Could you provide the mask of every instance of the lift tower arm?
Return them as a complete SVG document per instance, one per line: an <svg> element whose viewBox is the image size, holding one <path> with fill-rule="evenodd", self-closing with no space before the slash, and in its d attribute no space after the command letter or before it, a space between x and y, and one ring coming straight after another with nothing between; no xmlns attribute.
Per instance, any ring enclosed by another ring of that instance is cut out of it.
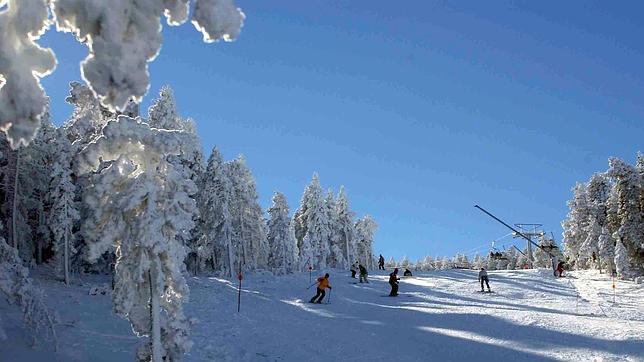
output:
<svg viewBox="0 0 644 362"><path fill-rule="evenodd" d="M505 226L517 234L525 239L530 243L534 245L542 250L552 257L555 257L550 251L546 250L519 231L504 222L484 209L478 205L474 205L475 208L477 208L486 214Z"/></svg>

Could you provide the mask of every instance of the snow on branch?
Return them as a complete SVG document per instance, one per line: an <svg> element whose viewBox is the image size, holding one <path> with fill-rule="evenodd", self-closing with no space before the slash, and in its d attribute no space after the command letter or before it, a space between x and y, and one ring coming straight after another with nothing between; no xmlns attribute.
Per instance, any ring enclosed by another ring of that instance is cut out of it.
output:
<svg viewBox="0 0 644 362"><path fill-rule="evenodd" d="M36 42L47 29L50 22L48 4L57 30L74 34L77 40L89 47L89 54L81 64L81 75L103 105L111 111L123 111L131 100L139 103L149 88L148 63L155 59L161 49L161 17L165 16L169 25L174 26L186 23L191 0L0 0L0 129L6 133L12 148L28 144L34 137L45 109L46 95L39 80L53 71L56 65L55 54L49 49L41 48ZM233 0L194 0L193 18L192 22L208 44L217 40L232 41L239 35L245 17L242 11L234 6Z"/></svg>
<svg viewBox="0 0 644 362"><path fill-rule="evenodd" d="M169 25L179 25L187 21L188 9L188 0L114 0L110 1L98 0L56 0L51 3L57 30L74 33L78 41L88 45L89 55L82 63L82 77L97 95L103 105L111 109L123 110L130 99L139 103L148 90L149 84L148 62L154 61L162 45L160 17L165 14ZM193 22L204 35L204 41L211 42L221 38L228 41L236 38L242 25L243 13L235 7L231 0L195 0L194 18Z"/></svg>
<svg viewBox="0 0 644 362"><path fill-rule="evenodd" d="M211 43L221 39L225 41L233 41L238 37L246 15L238 8L236 8L232 0L194 0L194 12L192 22L196 29L202 33L204 42Z"/></svg>
<svg viewBox="0 0 644 362"><path fill-rule="evenodd" d="M33 139L40 124L40 118L44 112L47 99L39 80L53 71L56 65L56 60L52 51L39 46L36 42L48 27L47 23L48 13L46 0L4 0L0 5L8 4L7 8L0 13L0 129L7 133L8 139L12 148L16 150L21 144L26 145Z"/></svg>

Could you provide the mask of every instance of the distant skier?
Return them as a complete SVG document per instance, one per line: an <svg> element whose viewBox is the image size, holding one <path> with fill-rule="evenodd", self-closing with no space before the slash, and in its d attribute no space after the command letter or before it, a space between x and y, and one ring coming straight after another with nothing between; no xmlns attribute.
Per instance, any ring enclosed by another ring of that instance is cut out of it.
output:
<svg viewBox="0 0 644 362"><path fill-rule="evenodd" d="M363 279L365 283L369 283L367 279L367 277L368 273L366 268L362 265L360 263L359 268L360 273L359 276L359 282L362 283L363 283Z"/></svg>
<svg viewBox="0 0 644 362"><path fill-rule="evenodd" d="M564 263L561 261L560 261L557 266L555 276L562 277L562 276L564 269Z"/></svg>
<svg viewBox="0 0 644 362"><path fill-rule="evenodd" d="M405 270L403 274L404 277L412 277L412 272L407 268L405 268Z"/></svg>
<svg viewBox="0 0 644 362"><path fill-rule="evenodd" d="M385 261L384 258L381 253L379 256L378 266L379 270L385 270L384 263L385 265Z"/></svg>
<svg viewBox="0 0 644 362"><path fill-rule="evenodd" d="M397 273L398 275L398 270L396 267L393 272L389 274L389 283L391 286L391 291L389 295L390 296L397 296L398 294L398 285L400 278L398 278Z"/></svg>
<svg viewBox="0 0 644 362"><path fill-rule="evenodd" d="M321 302L324 298L326 293L325 294L325 289L327 288L332 289L332 288L329 284L329 275L327 272L323 277L319 277L317 280L317 293L312 299L311 297L310 303L314 303L321 304Z"/></svg>
<svg viewBox="0 0 644 362"><path fill-rule="evenodd" d="M480 283L481 283L481 292L484 292L484 281L487 286L488 292L492 292L491 291L489 284L489 280L488 275L485 269L486 268L481 268L478 275Z"/></svg>
<svg viewBox="0 0 644 362"><path fill-rule="evenodd" d="M352 264L350 269L351 273L351 277L355 279L356 278L356 274L358 270L359 264L357 260L356 262Z"/></svg>

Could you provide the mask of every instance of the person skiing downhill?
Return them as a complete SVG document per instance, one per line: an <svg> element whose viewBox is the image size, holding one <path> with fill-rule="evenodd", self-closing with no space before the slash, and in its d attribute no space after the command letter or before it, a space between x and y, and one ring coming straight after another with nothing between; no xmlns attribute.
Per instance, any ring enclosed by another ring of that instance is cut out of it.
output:
<svg viewBox="0 0 644 362"><path fill-rule="evenodd" d="M362 265L360 263L359 268L360 273L359 276L359 282L362 283L363 283L363 279L365 283L369 283L367 279L367 277L368 273L366 268Z"/></svg>
<svg viewBox="0 0 644 362"><path fill-rule="evenodd" d="M484 292L484 281L487 286L488 290L488 292L492 292L491 291L489 284L489 280L488 275L485 269L486 268L481 268L478 275L478 278L481 284L481 292Z"/></svg>
<svg viewBox="0 0 644 362"><path fill-rule="evenodd" d="M557 266L555 274L555 276L562 277L562 276L564 269L564 263L561 261L560 261Z"/></svg>
<svg viewBox="0 0 644 362"><path fill-rule="evenodd" d="M350 276L355 279L356 278L356 274L359 266L359 264L357 260L353 265L352 263L350 270L352 275Z"/></svg>
<svg viewBox="0 0 644 362"><path fill-rule="evenodd" d="M317 280L317 291L316 295L312 298L310 299L310 303L314 303L321 304L321 302L324 298L326 293L325 294L325 289L327 288L332 289L332 288L329 284L329 275L327 272L323 277L319 277Z"/></svg>
<svg viewBox="0 0 644 362"><path fill-rule="evenodd" d="M407 268L405 268L405 270L403 274L404 277L412 277L412 272Z"/></svg>
<svg viewBox="0 0 644 362"><path fill-rule="evenodd" d="M384 263L385 265L385 261L384 258L381 253L379 256L378 267L379 270L385 270Z"/></svg>
<svg viewBox="0 0 644 362"><path fill-rule="evenodd" d="M389 274L389 283L391 286L391 290L389 296L397 296L398 294L398 285L400 278L397 277L398 271L396 267L393 272Z"/></svg>

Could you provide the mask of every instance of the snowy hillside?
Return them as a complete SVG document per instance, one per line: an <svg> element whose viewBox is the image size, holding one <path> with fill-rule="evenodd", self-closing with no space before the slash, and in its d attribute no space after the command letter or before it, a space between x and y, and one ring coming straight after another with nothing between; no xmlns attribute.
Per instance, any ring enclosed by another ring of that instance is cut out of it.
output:
<svg viewBox="0 0 644 362"><path fill-rule="evenodd" d="M309 274L279 277L254 275L244 279L241 313L236 313L237 287L228 280L210 277L190 278L189 283L191 291L190 302L185 305L185 314L198 320L192 330L193 347L185 360L192 361L224 360L237 361L416 361L424 360L531 361L567 360L572 361L606 360L613 361L644 361L644 287L630 282L617 282L617 304L613 304L611 280L594 272L574 272L567 278L555 279L545 270L490 272L492 294L479 294L475 272L467 270L448 270L422 273L401 281L399 298L387 297L386 273L372 275L370 284L353 284L354 280L340 272L332 272L330 304L313 305L306 302L314 294L314 288L307 290ZM77 284L68 288L41 275L36 281L46 289L48 303L58 311L61 320L57 330L60 341L59 353L52 354L53 346L40 345L29 349L30 340L22 329L19 312L12 306L0 303L0 310L9 339L0 343L0 355L3 361L123 361L132 360L138 341L131 332L128 323L112 314L110 295L87 295L90 287L108 283L108 280L87 278L82 286Z"/></svg>

